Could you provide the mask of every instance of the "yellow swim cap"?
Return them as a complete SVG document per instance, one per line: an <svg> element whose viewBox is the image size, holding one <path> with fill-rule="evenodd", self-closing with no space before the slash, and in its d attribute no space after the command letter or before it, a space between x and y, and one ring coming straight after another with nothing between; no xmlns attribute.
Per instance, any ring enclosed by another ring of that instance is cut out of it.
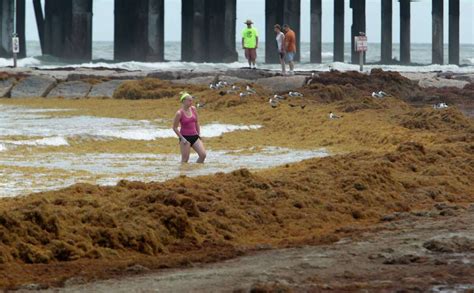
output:
<svg viewBox="0 0 474 293"><path fill-rule="evenodd" d="M189 97L193 98L192 97L188 92L180 92L180 99L179 97L180 102L184 102L182 101Z"/></svg>

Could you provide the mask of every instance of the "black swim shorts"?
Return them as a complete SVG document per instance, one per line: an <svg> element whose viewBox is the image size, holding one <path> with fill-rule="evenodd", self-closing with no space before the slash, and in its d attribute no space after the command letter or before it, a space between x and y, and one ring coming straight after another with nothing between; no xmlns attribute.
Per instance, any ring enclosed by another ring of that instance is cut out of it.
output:
<svg viewBox="0 0 474 293"><path fill-rule="evenodd" d="M189 136L183 135L183 136L191 145L192 147L196 142L197 140L201 138L200 137L199 135L193 135ZM181 139L182 138L178 139L181 140Z"/></svg>

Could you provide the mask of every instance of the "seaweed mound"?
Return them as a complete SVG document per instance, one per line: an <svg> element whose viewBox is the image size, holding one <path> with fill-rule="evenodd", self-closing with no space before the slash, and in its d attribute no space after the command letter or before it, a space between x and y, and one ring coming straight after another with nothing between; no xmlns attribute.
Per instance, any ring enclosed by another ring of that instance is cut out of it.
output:
<svg viewBox="0 0 474 293"><path fill-rule="evenodd" d="M437 110L433 109L421 109L408 113L405 118L402 119L401 124L404 127L411 129L438 130L469 130L469 132L474 132L474 125L472 121L455 108L449 108L447 109L441 109Z"/></svg>
<svg viewBox="0 0 474 293"><path fill-rule="evenodd" d="M177 96L180 91L182 91L181 87L174 85L167 81L162 81L158 79L147 78L141 80L124 82L114 93L113 97L116 99L128 99L132 100L145 99L154 99L167 98Z"/></svg>
<svg viewBox="0 0 474 293"><path fill-rule="evenodd" d="M410 80L402 76L397 72L384 71L380 69L373 69L369 75L354 71L343 72L333 71L319 74L312 78L310 82L305 89L307 94L313 95L323 101L328 102L339 100L345 97L361 98L371 96L372 92L384 91L392 96L403 99L407 99L421 90L416 82Z"/></svg>
<svg viewBox="0 0 474 293"><path fill-rule="evenodd" d="M3 201L0 210L0 262L46 263L87 259L119 257L124 254L163 255L175 252L188 253L210 246L214 247L265 244L278 245L289 243L317 243L338 239L330 235L336 228L361 220L375 221L383 214L395 211L405 211L431 201L464 201L473 199L471 180L465 180L466 174L474 174L473 167L463 158L472 157L472 149L458 145L432 151L419 143L401 143L396 151L383 155L365 152L305 161L257 174L244 169L225 174L221 173L195 178L182 177L163 183L148 183L121 181L117 186L107 187L79 184L64 189Z"/></svg>

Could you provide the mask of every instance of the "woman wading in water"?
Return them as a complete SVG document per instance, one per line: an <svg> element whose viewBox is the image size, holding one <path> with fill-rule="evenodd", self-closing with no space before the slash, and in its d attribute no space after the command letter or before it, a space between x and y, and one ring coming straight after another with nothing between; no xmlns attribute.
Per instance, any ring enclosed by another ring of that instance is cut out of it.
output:
<svg viewBox="0 0 474 293"><path fill-rule="evenodd" d="M206 152L200 136L200 128L196 108L192 106L193 98L188 92L180 92L180 101L182 105L180 109L176 113L173 124L173 129L179 139L180 148L182 157L182 162L187 163L189 159L191 148L195 150L199 156L197 163L204 163L206 156ZM180 126L179 131L178 126Z"/></svg>

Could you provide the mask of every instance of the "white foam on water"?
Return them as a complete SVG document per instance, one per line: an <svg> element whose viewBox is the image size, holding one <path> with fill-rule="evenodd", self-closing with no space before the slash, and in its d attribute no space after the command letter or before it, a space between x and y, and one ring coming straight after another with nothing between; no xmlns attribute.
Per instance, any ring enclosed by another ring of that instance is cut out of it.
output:
<svg viewBox="0 0 474 293"><path fill-rule="evenodd" d="M176 136L170 126L161 124L155 122L144 120L133 120L127 119L86 116L55 117L41 112L50 112L49 109L38 110L0 105L0 136L31 136L49 138L44 141L23 141L22 143L8 142L13 144L38 145L42 143L59 143L59 145L65 145L67 138L76 137L91 137L115 139L144 140L152 140L162 138L168 138ZM252 130L260 128L260 125L236 125L213 123L201 127L202 137L215 137L230 132L240 130ZM62 141L57 140L52 141L50 137L63 137Z"/></svg>
<svg viewBox="0 0 474 293"><path fill-rule="evenodd" d="M248 66L247 63L242 62L226 63L205 63L183 62L174 61L172 62L163 62L151 63L131 61L132 62L112 63L87 63L62 66L40 66L38 68L47 69L71 67L75 68L82 67L89 68L102 67L112 69L119 69L147 71L167 70L172 71L186 70L203 71L234 69L239 69ZM409 66L397 65L365 65L364 68L368 71L375 68L379 68L386 71L419 72L428 72L439 71L444 72L449 71L457 73L474 73L474 66L440 65ZM320 64L300 63L296 65L296 70L301 71L328 71L332 69L336 69L342 71L359 70L359 65L339 62L333 62L331 63ZM271 64L258 64L259 69L280 70L279 65Z"/></svg>
<svg viewBox="0 0 474 293"><path fill-rule="evenodd" d="M470 290L474 290L474 284L454 284L452 285L440 285L434 286L431 290L431 292L436 293L450 293L467 292Z"/></svg>
<svg viewBox="0 0 474 293"><path fill-rule="evenodd" d="M225 133L232 132L240 130L256 130L262 127L261 125L240 125L222 124L214 123L212 124L208 124L203 126L201 130L203 138L204 137L216 137L221 135Z"/></svg>
<svg viewBox="0 0 474 293"><path fill-rule="evenodd" d="M17 66L20 67L34 67L39 66L41 65L41 61L38 59L34 57L26 57L28 58L18 59L17 62ZM13 64L13 59L11 58L0 58L0 67L5 67L14 65Z"/></svg>
<svg viewBox="0 0 474 293"><path fill-rule="evenodd" d="M233 69L239 69L249 65L245 62L241 61L232 63L201 63L176 61L164 62L141 62L135 61L111 63L105 62L92 62L72 64L61 64L57 63L50 65L44 64L44 62L35 57L27 57L18 61L19 67L36 67L41 69L82 68L96 68L98 67L112 69L123 69L133 71L160 71L158 70L169 71L189 70L198 71L207 71ZM426 65L414 66L392 65L365 65L364 67L367 71L376 68L380 68L387 71L417 72L428 72L439 71L443 72L450 71L457 73L474 73L474 57L468 57L464 59L468 64L468 66L447 65ZM328 71L332 69L336 69L342 71L355 70L359 70L359 65L336 62L331 62L320 64L307 63L303 62L296 65L296 70L301 71ZM279 64L267 64L259 63L258 67L262 69L276 70L280 70ZM12 59L0 58L0 66L9 66L13 64ZM322 58L333 58L333 52L322 52Z"/></svg>
<svg viewBox="0 0 474 293"><path fill-rule="evenodd" d="M7 144L17 145L36 146L65 146L69 145L69 144L66 138L59 136L57 137L47 137L39 139L27 140L16 140L18 141L10 140L6 140L2 141L2 143Z"/></svg>
<svg viewBox="0 0 474 293"><path fill-rule="evenodd" d="M227 172L241 168L256 169L267 168L299 161L310 158L328 156L327 151L323 149L317 150L294 150L283 148L269 147L260 150L256 153L244 154L236 152L208 150L208 155L205 164L180 164L180 154L152 154L148 153L142 154L131 153L127 154L93 153L80 155L67 153L43 153L39 154L0 156L1 175L0 182L0 196L12 196L59 188L81 182L86 182L103 185L113 185L122 179L146 181L162 181L183 175L192 176L211 174L218 172ZM22 167L29 168L38 168L38 172L20 171ZM193 153L190 161L196 161L197 155Z"/></svg>

